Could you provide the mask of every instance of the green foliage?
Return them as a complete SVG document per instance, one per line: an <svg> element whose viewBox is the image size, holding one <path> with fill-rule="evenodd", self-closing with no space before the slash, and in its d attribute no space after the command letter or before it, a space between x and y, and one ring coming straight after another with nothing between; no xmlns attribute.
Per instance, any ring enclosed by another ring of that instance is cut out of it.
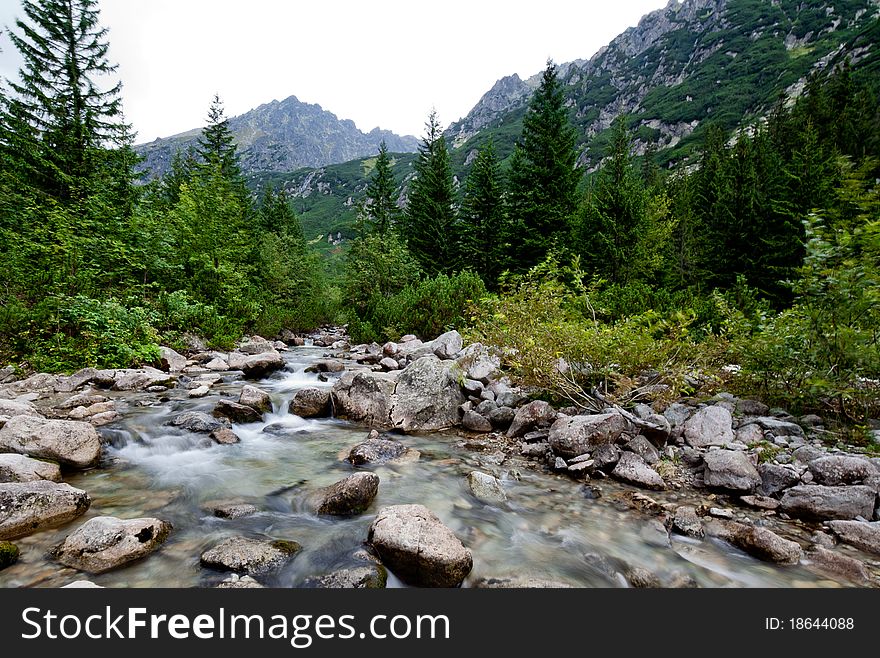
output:
<svg viewBox="0 0 880 658"><path fill-rule="evenodd" d="M391 166L391 160L384 139L380 145L378 154L372 176L366 190L366 195L361 212L364 230L384 235L396 225L398 219L399 211L395 198L397 188Z"/></svg>

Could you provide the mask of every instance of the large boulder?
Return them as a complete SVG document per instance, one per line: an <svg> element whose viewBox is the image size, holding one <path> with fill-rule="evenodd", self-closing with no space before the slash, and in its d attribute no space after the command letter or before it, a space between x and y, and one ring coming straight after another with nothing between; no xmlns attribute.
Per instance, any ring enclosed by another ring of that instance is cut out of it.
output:
<svg viewBox="0 0 880 658"><path fill-rule="evenodd" d="M88 468L97 464L101 456L101 442L100 437L92 425L86 422L59 420L49 420L33 416L16 416L9 419L0 430L0 452L13 452L43 459L48 459L73 468Z"/></svg>
<svg viewBox="0 0 880 658"><path fill-rule="evenodd" d="M828 524L833 533L843 542L869 553L880 555L880 522L868 522L845 520L833 520Z"/></svg>
<svg viewBox="0 0 880 658"><path fill-rule="evenodd" d="M184 429L191 432L202 433L211 433L223 429L228 429L229 424L228 420L215 418L203 412L198 412L192 411L182 413L175 416L170 420L170 425Z"/></svg>
<svg viewBox="0 0 880 658"><path fill-rule="evenodd" d="M641 487L650 489L661 490L666 488L666 484L662 478L658 473L645 463L642 457L631 452L622 452L620 458L611 475L620 480Z"/></svg>
<svg viewBox="0 0 880 658"><path fill-rule="evenodd" d="M628 427L628 422L622 415L614 412L603 414L567 417L563 416L554 422L550 429L549 440L550 446L555 453L565 458L572 458L585 454L602 445L613 444Z"/></svg>
<svg viewBox="0 0 880 658"><path fill-rule="evenodd" d="M273 343L259 336L252 336L250 339L239 346L239 351L247 355L257 355L274 351Z"/></svg>
<svg viewBox="0 0 880 658"><path fill-rule="evenodd" d="M333 386L331 393L336 416L353 421L364 422L386 428L390 423L392 400L399 373L379 373L362 371L354 372L348 371Z"/></svg>
<svg viewBox="0 0 880 658"><path fill-rule="evenodd" d="M465 399L458 383L458 371L453 363L443 361L432 355L420 358L403 370L396 384L390 418L393 427L406 431L433 431L457 425L459 419L458 409Z"/></svg>
<svg viewBox="0 0 880 658"><path fill-rule="evenodd" d="M231 537L201 554L200 561L202 566L221 571L231 571L253 575L264 575L279 570L302 549L296 541L278 540L261 540L242 537Z"/></svg>
<svg viewBox="0 0 880 658"><path fill-rule="evenodd" d="M856 484L860 484L869 478L878 474L878 469L869 460L859 457L838 455L818 458L809 462L808 467L814 477L814 481L818 484L833 486Z"/></svg>
<svg viewBox="0 0 880 658"><path fill-rule="evenodd" d="M546 427L553 423L557 417L557 413L549 403L541 400L535 400L524 405L517 410L511 423L507 431L507 436L511 438L515 438L523 436L529 432L539 427Z"/></svg>
<svg viewBox="0 0 880 658"><path fill-rule="evenodd" d="M101 376L101 372L94 368L89 367L80 370L67 377L59 377L54 390L61 393L67 393L72 392L84 385L95 380Z"/></svg>
<svg viewBox="0 0 880 658"><path fill-rule="evenodd" d="M360 472L352 475L327 487L322 488L310 494L307 500L307 506L317 514L340 516L350 516L363 513L370 505L377 494L380 481L379 477L372 473Z"/></svg>
<svg viewBox="0 0 880 658"><path fill-rule="evenodd" d="M188 359L169 347L163 346L159 348L160 352L160 363L162 370L173 373L182 371L187 366L187 360Z"/></svg>
<svg viewBox="0 0 880 658"><path fill-rule="evenodd" d="M465 373L467 379L477 380L487 384L500 373L500 357L490 352L488 348L479 343L474 343L466 348L456 360L459 369Z"/></svg>
<svg viewBox="0 0 880 658"><path fill-rule="evenodd" d="M325 417L329 416L331 412L331 393L328 389L312 388L306 388L296 391L289 405L289 412L302 418Z"/></svg>
<svg viewBox="0 0 880 658"><path fill-rule="evenodd" d="M247 406L253 409L260 414L264 413L268 413L272 411L272 402L269 393L257 387L249 385L246 385L242 388L238 402L241 405Z"/></svg>
<svg viewBox="0 0 880 658"><path fill-rule="evenodd" d="M148 367L143 369L123 370L117 371L112 389L119 391L140 391L152 386L167 385L173 381L173 376L167 373L157 369Z"/></svg>
<svg viewBox="0 0 880 658"><path fill-rule="evenodd" d="M740 451L724 450L714 450L706 453L704 457L705 464L704 477L705 484L709 487L741 492L752 492L762 481L759 473L746 454Z"/></svg>
<svg viewBox="0 0 880 658"><path fill-rule="evenodd" d="M734 435L732 425L732 416L726 408L719 406L709 406L700 410L687 420L684 426L684 437L687 443L693 447L702 448L710 446L726 446L734 441Z"/></svg>
<svg viewBox="0 0 880 658"><path fill-rule="evenodd" d="M869 520L873 516L876 496L875 490L863 485L850 486L799 485L786 490L781 499L780 510L794 517L816 520L830 520L834 519L849 520L860 516Z"/></svg>
<svg viewBox="0 0 880 658"><path fill-rule="evenodd" d="M464 412L461 421L462 427L470 431L482 433L486 433L491 432L493 428L491 423L487 418L472 410L468 410Z"/></svg>
<svg viewBox="0 0 880 658"><path fill-rule="evenodd" d="M20 454L11 453L7 454L0 454L0 483L9 482L28 482L44 480L59 482L61 478L60 468L56 463L36 460Z"/></svg>
<svg viewBox="0 0 880 658"><path fill-rule="evenodd" d="M377 464L412 461L418 458L419 452L407 447L398 441L382 438L376 432L375 436L371 435L367 440L353 447L347 456L347 460L354 465Z"/></svg>
<svg viewBox="0 0 880 658"><path fill-rule="evenodd" d="M767 528L735 523L728 523L726 528L727 532L723 537L746 552L760 559L782 564L797 564L803 556L803 552L799 544L781 537Z"/></svg>
<svg viewBox="0 0 880 658"><path fill-rule="evenodd" d="M749 419L748 423L743 423L743 425L750 424L757 424L764 430L769 432L777 437L784 436L789 436L804 437L804 430L798 424L772 417L760 417Z"/></svg>
<svg viewBox="0 0 880 658"><path fill-rule="evenodd" d="M125 520L108 516L91 518L81 526L52 551L52 556L60 563L69 567L95 574L103 573L118 568L148 555L158 549L168 536L172 528L171 523L153 518L144 518Z"/></svg>
<svg viewBox="0 0 880 658"><path fill-rule="evenodd" d="M227 400L220 400L213 411L213 415L227 418L233 422L240 423L252 423L262 421L262 414L251 407Z"/></svg>
<svg viewBox="0 0 880 658"><path fill-rule="evenodd" d="M496 504L506 502L507 498L506 494L499 480L491 475L478 471L473 471L468 474L467 479L468 487L473 495L479 500L485 503L492 504Z"/></svg>
<svg viewBox="0 0 880 658"><path fill-rule="evenodd" d="M26 415L38 417L43 417L33 404L27 401L0 399L0 416L12 417L22 415Z"/></svg>
<svg viewBox="0 0 880 658"><path fill-rule="evenodd" d="M773 496L787 489L797 485L800 481L799 475L791 468L782 465L772 464L761 464L756 468L761 478L761 483L758 489L758 493L765 496Z"/></svg>
<svg viewBox="0 0 880 658"><path fill-rule="evenodd" d="M22 483L8 483L0 484L0 539L11 539L28 535L37 531L62 525L84 514L89 508L91 500L88 494L67 484L50 482L44 480Z"/></svg>
<svg viewBox="0 0 880 658"><path fill-rule="evenodd" d="M247 357L241 364L239 369L244 373L245 378L252 379L257 379L262 378L271 373L284 367L285 363L283 358L278 352L274 350L269 351Z"/></svg>
<svg viewBox="0 0 880 658"><path fill-rule="evenodd" d="M436 515L422 505L397 505L381 508L369 530L368 539L384 564L403 580L411 585L429 587L458 587L474 566L471 553L448 527L444 525Z"/></svg>
<svg viewBox="0 0 880 658"><path fill-rule="evenodd" d="M433 351L434 355L443 360L454 359L462 349L463 343L462 337L458 331L452 330L441 335L433 341Z"/></svg>

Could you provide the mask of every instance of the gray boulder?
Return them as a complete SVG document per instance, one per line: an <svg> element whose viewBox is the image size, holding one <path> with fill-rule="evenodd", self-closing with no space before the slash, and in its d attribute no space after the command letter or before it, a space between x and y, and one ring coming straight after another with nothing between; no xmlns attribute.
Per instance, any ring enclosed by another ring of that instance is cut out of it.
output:
<svg viewBox="0 0 880 658"><path fill-rule="evenodd" d="M388 373L379 373L362 371L356 372L348 371L333 386L331 393L336 416L353 421L365 422L386 428L390 423L390 416L392 404L392 398L400 372Z"/></svg>
<svg viewBox="0 0 880 658"><path fill-rule="evenodd" d="M794 517L816 520L830 520L834 519L849 520L860 516L867 519L873 517L876 494L871 488L862 485L848 486L799 485L786 490L781 500L780 509Z"/></svg>
<svg viewBox="0 0 880 658"><path fill-rule="evenodd" d="M13 416L25 415L37 417L42 417L42 415L31 402L15 400L0 399L0 416L15 417Z"/></svg>
<svg viewBox="0 0 880 658"><path fill-rule="evenodd" d="M609 467L613 467L618 462L620 455L620 449L612 443L601 445L591 451L591 458L594 462L594 468L606 471Z"/></svg>
<svg viewBox="0 0 880 658"><path fill-rule="evenodd" d="M744 423L744 425L754 423L759 425L762 429L770 432L775 436L791 436L804 437L804 431L798 424L772 417L757 417L759 418L749 419L748 423Z"/></svg>
<svg viewBox="0 0 880 658"><path fill-rule="evenodd" d="M144 518L125 520L108 516L91 518L71 534L58 546L52 552L54 559L65 566L95 574L103 573L121 567L134 561L145 557L158 549L168 536L172 528L171 523L153 518Z"/></svg>
<svg viewBox="0 0 880 658"><path fill-rule="evenodd" d="M386 587L387 577L387 571L381 565L373 564L339 570L323 576L310 578L303 583L303 587L310 588L335 589L380 589Z"/></svg>
<svg viewBox="0 0 880 658"><path fill-rule="evenodd" d="M838 455L818 458L809 462L808 469L813 475L815 483L832 486L858 484L878 474L877 468L867 459L851 456Z"/></svg>
<svg viewBox="0 0 880 658"><path fill-rule="evenodd" d="M117 371L112 389L119 391L140 391L152 386L167 385L173 382L173 376L158 369L146 367L141 369L127 370Z"/></svg>
<svg viewBox="0 0 880 658"><path fill-rule="evenodd" d="M376 435L353 447L349 453L347 459L352 465L378 464L411 461L417 459L419 455L418 451L407 448L402 442L379 437L377 432Z"/></svg>
<svg viewBox="0 0 880 658"><path fill-rule="evenodd" d="M468 486L472 494L479 500L485 503L494 504L506 502L507 496L499 480L491 475L477 471L473 471L468 474L467 479Z"/></svg>
<svg viewBox="0 0 880 658"><path fill-rule="evenodd" d="M331 393L328 389L312 388L305 388L297 391L291 400L289 407L290 413L304 418L325 417L329 416L331 412Z"/></svg>
<svg viewBox="0 0 880 658"><path fill-rule="evenodd" d="M28 482L44 480L59 482L61 478L60 468L56 463L37 460L19 454L12 453L8 454L0 454L0 483L9 482Z"/></svg>
<svg viewBox="0 0 880 658"><path fill-rule="evenodd" d="M101 443L100 438L93 426L86 422L59 420L49 420L33 416L16 416L9 419L0 430L0 452L12 452L54 461L73 468L88 468L97 464L101 456Z"/></svg>
<svg viewBox="0 0 880 658"><path fill-rule="evenodd" d="M458 358L456 362L460 370L463 371L468 379L478 380L485 384L489 384L489 382L499 374L500 364L500 358L496 355L490 353L489 349L479 343L474 343L466 348Z"/></svg>
<svg viewBox="0 0 880 658"><path fill-rule="evenodd" d="M803 556L803 552L799 544L781 537L767 528L735 523L726 524L729 534L723 537L746 552L760 559L781 564L797 564Z"/></svg>
<svg viewBox="0 0 880 658"><path fill-rule="evenodd" d="M214 505L211 510L214 516L230 520L250 516L259 512L259 508L252 504L239 502L229 502L227 503L219 503Z"/></svg>
<svg viewBox="0 0 880 658"><path fill-rule="evenodd" d="M458 423L458 408L465 400L458 383L454 362L443 361L432 355L418 359L403 370L396 384L390 418L393 427L406 431L432 431L454 426Z"/></svg>
<svg viewBox="0 0 880 658"><path fill-rule="evenodd" d="M713 405L697 411L684 425L684 437L687 443L693 447L702 448L710 446L726 446L734 441L731 413L725 408Z"/></svg>
<svg viewBox="0 0 880 658"><path fill-rule="evenodd" d="M515 438L523 436L527 433L537 428L548 426L555 421L557 417L557 413L549 403L539 400L535 400L524 405L517 410L507 431L507 436L511 438Z"/></svg>
<svg viewBox="0 0 880 658"><path fill-rule="evenodd" d="M567 417L561 417L553 423L550 429L549 442L552 449L558 454L566 458L576 457L589 452L601 445L614 443L629 426L628 421L617 412L603 414Z"/></svg>
<svg viewBox="0 0 880 658"><path fill-rule="evenodd" d="M44 529L60 526L84 514L89 508L91 500L86 492L62 483L56 483L43 480L23 483L8 483L0 484L0 539L12 539L25 536Z"/></svg>
<svg viewBox="0 0 880 658"><path fill-rule="evenodd" d="M441 359L445 360L454 359L458 355L461 350L463 345L463 341L462 337L458 331L452 330L441 335L433 341L433 351L434 355Z"/></svg>
<svg viewBox="0 0 880 658"><path fill-rule="evenodd" d="M233 422L240 423L252 423L262 421L262 415L251 407L227 400L220 400L213 411L213 415L227 418Z"/></svg>
<svg viewBox="0 0 880 658"><path fill-rule="evenodd" d="M680 506L675 509L673 520L673 528L685 535L701 539L704 535L704 530L700 519L696 512L696 508L689 506Z"/></svg>
<svg viewBox="0 0 880 658"><path fill-rule="evenodd" d="M758 493L764 496L773 496L787 489L797 485L801 481L798 475L793 469L782 465L770 464L761 464L756 468L761 478L761 483L758 489Z"/></svg>
<svg viewBox="0 0 880 658"><path fill-rule="evenodd" d="M381 508L369 530L368 539L384 564L404 581L412 585L427 587L458 587L471 570L474 564L471 553L447 526L443 525L439 518L422 505L397 505Z"/></svg>
<svg viewBox="0 0 880 658"><path fill-rule="evenodd" d="M666 488L666 484L660 475L644 462L642 458L634 453L630 452L622 452L617 464L611 474L615 478L633 485L650 489L661 490Z"/></svg>
<svg viewBox="0 0 880 658"><path fill-rule="evenodd" d="M259 336L252 336L249 340L243 343L238 347L239 351L247 355L257 355L269 352L274 351L273 343Z"/></svg>
<svg viewBox="0 0 880 658"><path fill-rule="evenodd" d="M660 453L652 443L644 435L638 435L628 441L625 445L625 449L642 457L646 463L650 465L654 464L660 460Z"/></svg>
<svg viewBox="0 0 880 658"><path fill-rule="evenodd" d="M272 404L270 394L256 386L246 385L242 388L238 402L241 405L247 406L253 409L260 414L272 412Z"/></svg>
<svg viewBox="0 0 880 658"><path fill-rule="evenodd" d="M514 420L516 412L512 408L504 406L500 406L488 412L488 419L494 429L502 431L508 430Z"/></svg>
<svg viewBox="0 0 880 658"><path fill-rule="evenodd" d="M704 457L705 465L704 478L705 484L709 487L741 492L751 492L763 482L757 470L745 453L739 451L725 450L714 450L706 453Z"/></svg>
<svg viewBox="0 0 880 658"><path fill-rule="evenodd" d="M813 567L838 579L841 577L855 584L865 586L870 585L872 581L871 576L864 563L858 560L827 549L821 546L812 546L806 555L808 561Z"/></svg>
<svg viewBox="0 0 880 658"><path fill-rule="evenodd" d="M241 364L239 369L244 373L245 378L252 379L260 379L275 371L283 368L285 364L283 357L273 349L273 350L249 356Z"/></svg>
<svg viewBox="0 0 880 658"><path fill-rule="evenodd" d="M213 417L203 412L196 412L192 411L179 414L173 417L170 421L170 425L184 429L191 432L200 433L211 433L229 427L229 422L225 419L221 420Z"/></svg>
<svg viewBox="0 0 880 658"><path fill-rule="evenodd" d="M84 368L66 377L59 377L54 389L56 392L67 393L72 392L88 383L94 381L101 376L101 372L93 368Z"/></svg>
<svg viewBox="0 0 880 658"><path fill-rule="evenodd" d="M106 396L95 393L91 391L84 391L84 392L74 395L54 407L61 410L70 410L82 406L89 407L93 405L110 401ZM2 409L0 409L0 414L3 414Z"/></svg>
<svg viewBox="0 0 880 658"><path fill-rule="evenodd" d="M173 373L182 371L187 366L187 359L183 356L171 348L165 346L159 347L160 353L160 363L162 370Z"/></svg>
<svg viewBox="0 0 880 658"><path fill-rule="evenodd" d="M307 506L317 514L340 516L348 516L360 514L367 510L377 494L380 481L379 477L371 473L360 472L352 475L327 487L322 488L310 494L307 499Z"/></svg>
<svg viewBox="0 0 880 658"><path fill-rule="evenodd" d="M294 541L280 540L261 540L242 537L231 537L201 554L200 559L201 566L221 571L231 571L256 576L265 575L280 569L301 550L301 545Z"/></svg>
<svg viewBox="0 0 880 658"><path fill-rule="evenodd" d="M880 522L869 522L842 520L834 520L829 522L829 527L839 540L866 552L880 555Z"/></svg>
<svg viewBox="0 0 880 658"><path fill-rule="evenodd" d="M461 422L461 425L466 429L474 432L487 433L492 431L493 427L490 421L475 411L469 410L464 412Z"/></svg>

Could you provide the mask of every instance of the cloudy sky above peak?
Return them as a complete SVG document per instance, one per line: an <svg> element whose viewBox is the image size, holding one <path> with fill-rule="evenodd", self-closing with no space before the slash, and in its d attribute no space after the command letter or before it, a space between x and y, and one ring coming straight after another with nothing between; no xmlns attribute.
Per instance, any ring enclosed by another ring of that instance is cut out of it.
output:
<svg viewBox="0 0 880 658"><path fill-rule="evenodd" d="M549 57L560 63L588 57L645 14L666 5L666 0L617 0L611 3L594 0L544 0L540 2L481 0L446 0L436 3L407 0L327 0L323 2L269 0L99 0L102 24L109 28L110 58L119 65L127 120L134 125L139 143L202 126L213 93L219 93L230 117L262 104L293 95L355 122L365 132L377 126L403 134L420 135L430 108L435 107L445 125L465 115L497 79L515 72L525 78L540 71ZM6 34L0 37L0 76L15 79L20 62ZM15 17L22 17L20 0L0 0L0 24L14 28Z"/></svg>

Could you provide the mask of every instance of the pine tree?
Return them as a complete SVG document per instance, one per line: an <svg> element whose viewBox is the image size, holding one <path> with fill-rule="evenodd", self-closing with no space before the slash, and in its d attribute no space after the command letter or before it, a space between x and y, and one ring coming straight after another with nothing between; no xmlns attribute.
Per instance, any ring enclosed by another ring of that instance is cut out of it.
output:
<svg viewBox="0 0 880 658"><path fill-rule="evenodd" d="M18 81L9 83L13 93L4 111L4 122L15 134L12 144L34 184L43 191L62 200L73 197L101 164L96 152L105 147L124 146L128 129L121 117L121 82L106 90L101 89L97 78L113 73L117 67L108 62L107 30L99 25L98 0L23 0L23 9L27 18L15 21L20 34L10 30L10 38L24 60Z"/></svg>
<svg viewBox="0 0 880 658"><path fill-rule="evenodd" d="M540 262L557 239L569 231L571 219L577 207L577 187L580 175L576 168L576 134L570 123L555 63L548 61L541 83L534 95L524 119L522 133L513 153L509 182L509 213L515 240L511 247L516 269L523 271Z"/></svg>
<svg viewBox="0 0 880 658"><path fill-rule="evenodd" d="M456 266L456 247L454 237L455 211L455 194L446 142L441 130L436 111L432 111L426 125L426 134L419 147L419 154L415 166L415 175L410 184L409 197L404 219L405 229L404 237L413 256L424 271L430 275L454 270Z"/></svg>
<svg viewBox="0 0 880 658"><path fill-rule="evenodd" d="M261 228L267 231L287 236L305 246L305 239L301 225L290 205L287 194L283 188L277 190L269 184L265 189L260 206L258 217Z"/></svg>
<svg viewBox="0 0 880 658"><path fill-rule="evenodd" d="M458 232L459 255L463 265L477 272L489 288L494 287L504 266L506 230L502 195L503 189L503 179L492 138L481 148L466 181L465 195L459 215Z"/></svg>
<svg viewBox="0 0 880 658"><path fill-rule="evenodd" d="M368 232L384 235L395 226L399 214L399 210L395 198L396 186L391 168L391 160L384 140L380 143L379 151L374 170L366 191L366 199L361 210L362 219Z"/></svg>
<svg viewBox="0 0 880 658"><path fill-rule="evenodd" d="M228 120L225 116L223 104L218 94L214 94L209 110L207 123L198 142L198 155L207 166L215 168L230 181L235 181L241 179L241 173L238 163L237 149L234 137L229 129Z"/></svg>
<svg viewBox="0 0 880 658"><path fill-rule="evenodd" d="M170 168L162 178L161 188L165 199L169 207L173 207L179 201L181 184L190 182L198 167L198 160L194 149L191 146L185 150L177 150L172 158Z"/></svg>

